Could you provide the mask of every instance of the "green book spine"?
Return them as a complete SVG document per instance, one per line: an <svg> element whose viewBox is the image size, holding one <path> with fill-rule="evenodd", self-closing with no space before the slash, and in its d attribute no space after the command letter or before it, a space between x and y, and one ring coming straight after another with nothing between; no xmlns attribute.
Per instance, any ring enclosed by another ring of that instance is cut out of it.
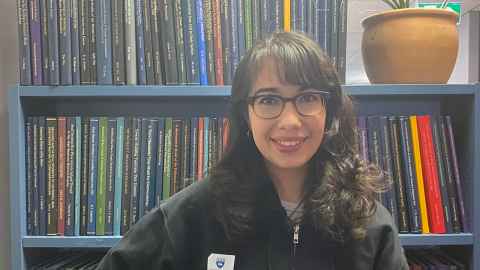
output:
<svg viewBox="0 0 480 270"><path fill-rule="evenodd" d="M96 207L97 211L96 216L96 235L105 235L105 203L106 181L106 155L107 151L106 146L107 146L106 141L108 122L108 118L101 116L99 124L99 141L98 164L98 175L96 201Z"/></svg>
<svg viewBox="0 0 480 270"><path fill-rule="evenodd" d="M252 36L253 38L252 21L252 0L245 0L243 7L244 8L243 13L244 11L244 20L245 28L244 26L245 36L245 40L246 50L250 49L253 45L253 41Z"/></svg>
<svg viewBox="0 0 480 270"><path fill-rule="evenodd" d="M165 144L164 153L164 160L163 183L163 200L164 200L170 197L170 192L171 170L171 153L172 131L172 126L173 120L169 117L165 119L165 133L164 146Z"/></svg>

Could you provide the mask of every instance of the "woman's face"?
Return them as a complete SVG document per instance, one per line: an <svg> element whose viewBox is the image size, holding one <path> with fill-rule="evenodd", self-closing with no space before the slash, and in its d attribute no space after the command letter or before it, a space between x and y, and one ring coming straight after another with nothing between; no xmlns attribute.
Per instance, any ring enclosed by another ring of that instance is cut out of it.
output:
<svg viewBox="0 0 480 270"><path fill-rule="evenodd" d="M270 171L280 172L286 170L296 170L303 171L307 169L308 162L317 151L323 139L326 117L326 112L324 108L320 112L310 116L303 116L298 113L293 102L286 102L283 110L278 117L271 119L265 119L258 116L253 109L252 105L248 105L248 114L250 127L253 138L257 147L265 159L267 167ZM277 95L286 98L297 96L299 94L314 90L315 89L303 89L298 85L293 85L283 81L279 78L276 64L274 59L270 58L265 58L248 97L264 95ZM269 99L264 99L265 103L269 104Z"/></svg>

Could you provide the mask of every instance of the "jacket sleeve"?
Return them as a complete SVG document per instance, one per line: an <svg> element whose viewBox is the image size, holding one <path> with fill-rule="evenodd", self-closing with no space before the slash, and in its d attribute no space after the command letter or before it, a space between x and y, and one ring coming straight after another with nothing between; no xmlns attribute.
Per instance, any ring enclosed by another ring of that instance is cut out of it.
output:
<svg viewBox="0 0 480 270"><path fill-rule="evenodd" d="M145 216L136 224L128 232L119 243L108 251L108 252L98 265L97 270L130 270L145 269L168 270L175 268L174 264L173 247L167 227L165 224L165 215L160 207Z"/></svg>

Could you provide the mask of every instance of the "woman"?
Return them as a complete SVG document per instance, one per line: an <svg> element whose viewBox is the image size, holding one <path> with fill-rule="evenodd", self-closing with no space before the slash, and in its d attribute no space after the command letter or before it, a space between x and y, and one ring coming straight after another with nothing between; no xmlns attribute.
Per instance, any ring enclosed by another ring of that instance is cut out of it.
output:
<svg viewBox="0 0 480 270"><path fill-rule="evenodd" d="M387 210L375 201L375 193L382 189L380 172L360 160L355 145L354 117L351 101L342 91L334 68L317 44L302 34L294 33L274 33L271 37L259 42L247 53L238 66L232 86L229 147L225 155L206 180L199 182L174 196L142 219L125 236L119 244L108 252L97 269L295 269L408 269L395 227Z"/></svg>

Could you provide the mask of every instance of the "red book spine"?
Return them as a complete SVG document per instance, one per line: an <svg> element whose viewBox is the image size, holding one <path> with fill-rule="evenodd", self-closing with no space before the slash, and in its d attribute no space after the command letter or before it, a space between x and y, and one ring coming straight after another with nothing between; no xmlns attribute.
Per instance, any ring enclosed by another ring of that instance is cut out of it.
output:
<svg viewBox="0 0 480 270"><path fill-rule="evenodd" d="M215 71L216 85L224 85L223 72L223 58L222 45L221 30L221 26L220 19L221 21L220 10L220 0L212 0L212 11L213 33L214 38L215 60Z"/></svg>
<svg viewBox="0 0 480 270"><path fill-rule="evenodd" d="M425 187L425 192L427 204L427 209L430 226L430 231L433 233L445 233L446 231L444 214L443 212L440 191L437 166L437 161L435 155L429 114L422 116L417 116L417 121L419 134L420 148Z"/></svg>
<svg viewBox="0 0 480 270"><path fill-rule="evenodd" d="M197 179L202 181L203 177L203 170L204 150L204 117L199 117L198 120L198 157L197 159L198 163L197 168L198 172Z"/></svg>
<svg viewBox="0 0 480 270"><path fill-rule="evenodd" d="M58 209L57 232L58 235L64 235L65 229L65 199L66 177L66 117L58 117L58 134L57 132L58 140L58 194Z"/></svg>

